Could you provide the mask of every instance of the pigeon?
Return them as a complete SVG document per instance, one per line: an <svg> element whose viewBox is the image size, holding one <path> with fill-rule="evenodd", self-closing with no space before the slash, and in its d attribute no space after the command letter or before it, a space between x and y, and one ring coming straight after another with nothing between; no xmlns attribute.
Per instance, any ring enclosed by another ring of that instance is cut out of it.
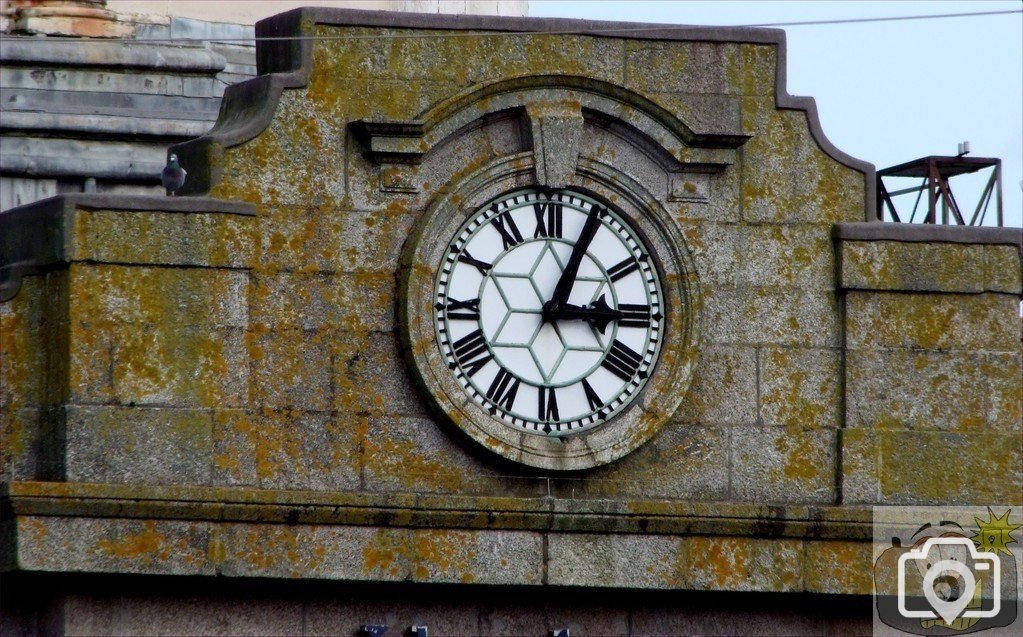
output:
<svg viewBox="0 0 1023 637"><path fill-rule="evenodd" d="M167 165L163 168L161 176L162 184L166 190L167 196L176 196L176 193L184 184L187 172L178 164L178 158L176 154L171 154Z"/></svg>

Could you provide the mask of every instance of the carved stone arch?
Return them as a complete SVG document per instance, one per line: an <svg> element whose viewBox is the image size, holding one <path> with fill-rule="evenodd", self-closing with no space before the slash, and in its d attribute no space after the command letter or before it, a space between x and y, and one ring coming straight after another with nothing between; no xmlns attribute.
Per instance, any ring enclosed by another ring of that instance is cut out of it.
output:
<svg viewBox="0 0 1023 637"><path fill-rule="evenodd" d="M668 173L688 171L715 172L736 161L736 149L751 137L741 131L709 131L696 129L653 101L633 91L605 81L577 75L526 75L507 78L474 86L425 110L413 121L358 120L350 125L357 138L363 143L366 157L380 164L418 164L434 149L485 119L513 114L520 117L531 146L538 185L564 187L575 172L583 125L587 123L616 132L651 155Z"/></svg>

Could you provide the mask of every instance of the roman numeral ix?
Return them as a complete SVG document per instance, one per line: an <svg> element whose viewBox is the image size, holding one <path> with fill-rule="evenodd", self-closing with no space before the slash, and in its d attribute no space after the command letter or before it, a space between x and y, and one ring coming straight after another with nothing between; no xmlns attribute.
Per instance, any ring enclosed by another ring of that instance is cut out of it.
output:
<svg viewBox="0 0 1023 637"><path fill-rule="evenodd" d="M461 301L453 298L449 298L446 306L439 302L435 305L436 309L445 311L445 317L449 320L480 320L480 298L472 299L465 301Z"/></svg>

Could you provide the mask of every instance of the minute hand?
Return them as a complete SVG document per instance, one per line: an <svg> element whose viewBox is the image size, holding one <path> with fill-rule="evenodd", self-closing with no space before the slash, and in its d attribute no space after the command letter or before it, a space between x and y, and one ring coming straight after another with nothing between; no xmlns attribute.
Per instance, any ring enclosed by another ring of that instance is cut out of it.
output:
<svg viewBox="0 0 1023 637"><path fill-rule="evenodd" d="M590 211L564 270L557 284L550 303L556 307L567 303L570 294L573 286L582 260L600 225L600 215L603 211L599 205L593 205Z"/></svg>

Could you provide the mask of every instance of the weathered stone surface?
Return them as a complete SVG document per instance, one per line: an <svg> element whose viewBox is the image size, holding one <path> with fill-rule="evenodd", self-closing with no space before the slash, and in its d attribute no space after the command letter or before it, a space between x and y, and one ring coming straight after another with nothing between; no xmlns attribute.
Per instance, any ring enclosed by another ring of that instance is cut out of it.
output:
<svg viewBox="0 0 1023 637"><path fill-rule="evenodd" d="M849 348L886 347L919 349L1018 352L1020 347L1019 298L1005 294L909 294L894 292L851 292L845 294L845 309L846 341Z"/></svg>
<svg viewBox="0 0 1023 637"><path fill-rule="evenodd" d="M840 262L840 286L850 289L958 292L974 293L986 290L985 257L988 247L979 245L944 243L917 243L890 241L851 241L843 240L839 242Z"/></svg>
<svg viewBox="0 0 1023 637"><path fill-rule="evenodd" d="M238 486L258 486L259 482L258 466L261 458L265 464L269 461L269 455L259 455L261 430L258 420L254 414L242 409L219 409L212 412L212 454L211 483L215 485Z"/></svg>
<svg viewBox="0 0 1023 637"><path fill-rule="evenodd" d="M746 87L734 76L743 66L738 62L740 45L733 44L727 45L693 42L681 47L673 43L650 41L627 42L625 49L625 81L627 86L641 92L681 92L701 94L731 95L740 94ZM773 82L761 87L770 90L773 86ZM758 70L750 69L754 74Z"/></svg>
<svg viewBox="0 0 1023 637"><path fill-rule="evenodd" d="M842 360L840 350L831 349L774 348L759 349L759 386L758 393L760 422L769 425L782 425L803 428L839 428L842 424L841 394Z"/></svg>
<svg viewBox="0 0 1023 637"><path fill-rule="evenodd" d="M1023 445L1017 432L974 431L969 433L930 431L848 429L842 432L843 501L847 503L946 505L978 505L995 502L1019 505L1023 491L1023 477L1018 470L1023 458Z"/></svg>
<svg viewBox="0 0 1023 637"><path fill-rule="evenodd" d="M248 276L246 272L204 268L134 267L116 265L73 264L70 269L69 294L72 300L70 320L86 323L131 323L158 326L162 323L173 323L179 326L227 327L246 327L248 322L247 288Z"/></svg>
<svg viewBox="0 0 1023 637"><path fill-rule="evenodd" d="M866 542L831 541L827 542L806 542L803 566L805 590L816 593L870 595L874 589L870 570L863 566L872 562L872 545Z"/></svg>
<svg viewBox="0 0 1023 637"><path fill-rule="evenodd" d="M809 347L838 347L840 334L836 300L833 293L821 291L808 291L795 287L735 287L720 285L703 287L705 340L709 343L726 345L753 345L764 344Z"/></svg>
<svg viewBox="0 0 1023 637"><path fill-rule="evenodd" d="M776 111L774 98L746 97L741 102L742 124L744 129L758 132L743 148L745 166L756 166L744 173L742 209L742 219L754 222L791 223L795 222L824 223L846 221L859 221L863 219L863 178L835 162L821 151L809 133L804 113L790 110Z"/></svg>
<svg viewBox="0 0 1023 637"><path fill-rule="evenodd" d="M695 590L767 591L782 592L803 590L803 540L739 538L723 536L697 537L687 538L686 579Z"/></svg>
<svg viewBox="0 0 1023 637"><path fill-rule="evenodd" d="M707 347L702 350L694 381L681 408L676 416L676 420L683 423L726 424L755 424L757 420L757 354L755 349L738 347Z"/></svg>
<svg viewBox="0 0 1023 637"><path fill-rule="evenodd" d="M64 635L77 635L238 635L268 636L287 634L303 634L303 602L293 599L246 599L242 596L227 597L208 595L150 595L125 599L121 596L80 594L69 596L63 600Z"/></svg>
<svg viewBox="0 0 1023 637"><path fill-rule="evenodd" d="M360 487L360 441L365 432L366 422L365 417L341 412L320 412L295 409L272 409L264 408L246 415L246 420L238 422L236 427L241 429L242 453L251 442L250 428L256 429L255 469L260 488L326 490L353 490ZM250 459L242 455L238 462L248 464Z"/></svg>
<svg viewBox="0 0 1023 637"><path fill-rule="evenodd" d="M423 418L388 418L366 417L362 419L361 444L364 484L366 490L426 493L500 493L524 496L535 496L541 494L536 480L506 476L469 454L452 440L449 433L438 428L436 422Z"/></svg>
<svg viewBox="0 0 1023 637"><path fill-rule="evenodd" d="M240 215L129 211L91 211L79 210L75 216L74 258L110 263L172 265L186 265L206 267L243 268L253 265L256 218ZM124 237L131 237L132 241L125 241Z"/></svg>
<svg viewBox="0 0 1023 637"><path fill-rule="evenodd" d="M19 566L25 570L58 572L77 571L163 574L168 575L212 575L214 571L206 553L210 530L208 524L189 521L164 520L160 521L108 518L22 517L17 520L17 545Z"/></svg>
<svg viewBox="0 0 1023 637"><path fill-rule="evenodd" d="M796 427L761 427L753 428L737 426L732 431L731 489L734 498L746 501L769 502L831 502L835 501L836 447L837 433L829 429L803 429Z"/></svg>
<svg viewBox="0 0 1023 637"><path fill-rule="evenodd" d="M248 350L252 360L252 382L249 397L250 404L276 409L298 408L315 411L326 411L332 407L331 364L332 330L311 330L307 332L300 329L292 328L272 331L253 330L249 332Z"/></svg>
<svg viewBox="0 0 1023 637"><path fill-rule="evenodd" d="M334 274L312 274L279 272L254 275L252 321L272 329L297 328L304 330L317 330L331 328L354 331L392 331L394 322L394 276L376 272L346 272Z"/></svg>
<svg viewBox="0 0 1023 637"><path fill-rule="evenodd" d="M798 286L805 290L832 291L835 287L833 258L831 254L830 227L810 224L725 224L696 221L687 218L679 221L694 252L694 258L702 281L713 284L723 284L733 286Z"/></svg>
<svg viewBox="0 0 1023 637"><path fill-rule="evenodd" d="M206 484L210 482L212 452L212 424L210 412L205 410L187 409L92 406L66 406L65 410L66 450L66 478L74 481L149 484Z"/></svg>
<svg viewBox="0 0 1023 637"><path fill-rule="evenodd" d="M395 338L392 334L377 332L336 332L331 341L333 368L331 384L333 388L333 408L343 411L377 415L426 416L428 410L419 396L400 352Z"/></svg>
<svg viewBox="0 0 1023 637"><path fill-rule="evenodd" d="M846 359L846 427L942 430L972 432L983 430L1019 430L1018 406L1020 398L1019 355L947 352L920 350L850 350Z"/></svg>
<svg viewBox="0 0 1023 637"><path fill-rule="evenodd" d="M1023 267L1021 263L1023 256L1015 246L993 245L985 245L984 249L985 271L985 289L990 291L1007 293L1019 296L1023 293Z"/></svg>
<svg viewBox="0 0 1023 637"><path fill-rule="evenodd" d="M666 536L634 536L630 535L610 536L590 534L553 535L549 543L548 583L553 585L643 588L683 588L690 583L685 560L687 546L684 539Z"/></svg>
<svg viewBox="0 0 1023 637"><path fill-rule="evenodd" d="M722 500L728 498L729 428L724 426L682 425L676 424L667 427L648 443L611 467L599 468L585 478L557 480L553 486L556 496L573 498L653 498L699 500Z"/></svg>

